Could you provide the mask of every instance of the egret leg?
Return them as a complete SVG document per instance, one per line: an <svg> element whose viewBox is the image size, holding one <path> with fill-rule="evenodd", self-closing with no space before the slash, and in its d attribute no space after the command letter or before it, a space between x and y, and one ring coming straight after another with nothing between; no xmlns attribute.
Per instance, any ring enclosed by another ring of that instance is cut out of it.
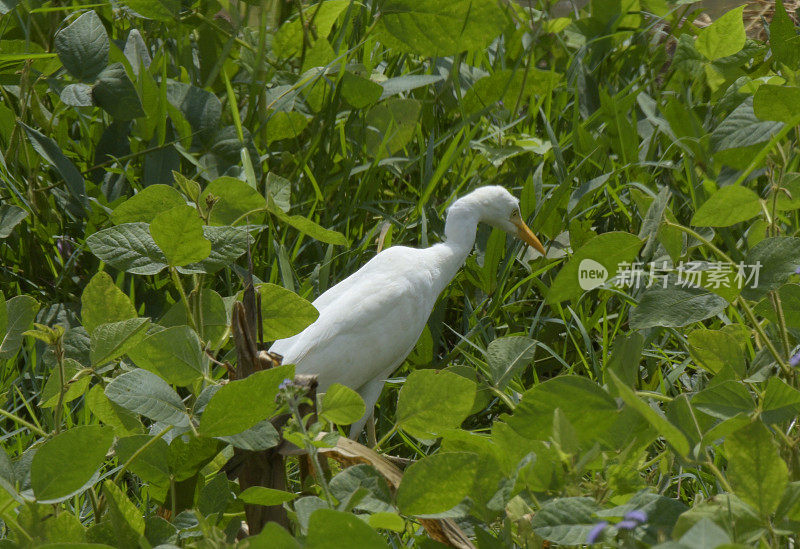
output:
<svg viewBox="0 0 800 549"><path fill-rule="evenodd" d="M367 383L357 390L365 403L366 410L364 416L351 426L349 438L354 440L357 439L368 420L373 417L374 407L381 393L384 383L383 377L382 377Z"/></svg>
<svg viewBox="0 0 800 549"><path fill-rule="evenodd" d="M367 421L366 427L367 437L367 445L369 448L373 448L376 446L377 442L376 434L374 413L370 415Z"/></svg>

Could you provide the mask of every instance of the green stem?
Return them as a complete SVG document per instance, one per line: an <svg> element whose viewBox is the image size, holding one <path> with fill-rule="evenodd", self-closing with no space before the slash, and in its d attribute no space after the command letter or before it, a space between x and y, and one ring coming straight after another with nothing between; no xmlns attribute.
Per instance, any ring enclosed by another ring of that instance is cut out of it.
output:
<svg viewBox="0 0 800 549"><path fill-rule="evenodd" d="M396 424L376 443L375 447L376 451L378 449L390 439L398 430L398 426Z"/></svg>
<svg viewBox="0 0 800 549"><path fill-rule="evenodd" d="M30 430L43 437L47 437L48 433L29 422L12 413L0 408L0 414L14 421L19 424L23 425Z"/></svg>
<svg viewBox="0 0 800 549"><path fill-rule="evenodd" d="M199 333L186 293L178 275L177 270L173 267L169 267L170 275L174 285L178 291L185 308L187 317L189 324L195 331Z"/></svg>
<svg viewBox="0 0 800 549"><path fill-rule="evenodd" d="M174 427L171 425L166 427L148 441L132 454L130 458L123 464L121 468L115 476L112 483L117 484L121 480L124 474L132 463L144 452L170 431Z"/></svg>
<svg viewBox="0 0 800 549"><path fill-rule="evenodd" d="M321 488L322 488L328 503L331 508L335 508L334 499L329 487L323 471L319 462L317 448L314 444L306 428L301 414L299 410L299 403L297 399L293 398L289 401L293 416L298 424L301 433L308 453L310 457Z"/></svg>

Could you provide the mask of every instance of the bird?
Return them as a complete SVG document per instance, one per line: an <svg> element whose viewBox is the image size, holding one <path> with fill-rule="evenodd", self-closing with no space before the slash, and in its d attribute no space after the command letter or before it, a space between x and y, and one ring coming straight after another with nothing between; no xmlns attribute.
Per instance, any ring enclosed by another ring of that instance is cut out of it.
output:
<svg viewBox="0 0 800 549"><path fill-rule="evenodd" d="M320 295L313 303L319 314L316 320L301 332L291 337L275 341L269 350L283 357L283 364L294 364L296 374L314 374L318 378L318 392L324 392L335 382L355 390L363 398L366 408L364 416L350 427L350 438L356 439L373 412L386 379L399 367L414 348L426 324L439 295L455 276L474 247L478 223L482 222L516 236L544 255L545 251L540 241L522 219L518 200L502 186L481 186L453 202L447 210L444 230L445 240L426 248L394 246L382 250L355 272Z"/></svg>

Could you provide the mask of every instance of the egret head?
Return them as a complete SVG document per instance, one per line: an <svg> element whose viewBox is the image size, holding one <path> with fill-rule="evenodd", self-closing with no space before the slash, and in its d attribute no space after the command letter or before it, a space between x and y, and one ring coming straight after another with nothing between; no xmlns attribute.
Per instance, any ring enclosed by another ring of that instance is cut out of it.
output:
<svg viewBox="0 0 800 549"><path fill-rule="evenodd" d="M545 251L541 243L522 219L520 211L519 200L504 188L500 186L484 186L473 191L455 204L462 203L477 214L480 221L502 230L519 238L544 255Z"/></svg>

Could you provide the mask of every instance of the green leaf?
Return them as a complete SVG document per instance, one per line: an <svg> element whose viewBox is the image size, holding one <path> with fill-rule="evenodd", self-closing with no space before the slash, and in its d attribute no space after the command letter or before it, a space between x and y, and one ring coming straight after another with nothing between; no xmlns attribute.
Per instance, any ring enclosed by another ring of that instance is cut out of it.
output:
<svg viewBox="0 0 800 549"><path fill-rule="evenodd" d="M178 206L185 204L185 200L178 191L169 185L155 184L146 187L114 209L110 217L115 225L138 222L150 223L158 214Z"/></svg>
<svg viewBox="0 0 800 549"><path fill-rule="evenodd" d="M54 45L59 58L69 73L77 79L87 82L92 82L107 65L109 58L109 39L102 22L95 12L91 10L82 14L68 26L60 30L55 36Z"/></svg>
<svg viewBox="0 0 800 549"><path fill-rule="evenodd" d="M366 410L364 402L360 395L351 389L338 383L334 383L327 390L323 398L322 398L320 415L331 422L340 425L348 425L356 422L363 416Z"/></svg>
<svg viewBox="0 0 800 549"><path fill-rule="evenodd" d="M409 466L405 471L396 495L397 505L405 515L424 515L442 513L456 506L469 494L478 473L478 464L477 455L473 453L452 452L448 453L442 452L427 456Z"/></svg>
<svg viewBox="0 0 800 549"><path fill-rule="evenodd" d="M294 111L289 112L281 111L275 111L269 118L266 125L267 145L280 140L294 138L298 137L308 125L310 121L304 114Z"/></svg>
<svg viewBox="0 0 800 549"><path fill-rule="evenodd" d="M74 427L50 439L36 451L31 464L31 485L38 501L44 503L62 501L87 488L105 460L105 456L113 441L113 431L109 428L96 425Z"/></svg>
<svg viewBox="0 0 800 549"><path fill-rule="evenodd" d="M509 336L498 338L489 343L486 354L488 366L493 382L498 388L503 389L513 377L530 364L533 360L538 343L534 340L523 336Z"/></svg>
<svg viewBox="0 0 800 549"><path fill-rule="evenodd" d="M202 294L199 305L202 311L202 333L201 340L205 341L212 350L217 349L228 339L230 323L223 298L216 292L207 288L202 290ZM161 326L168 327L185 326L188 320L185 303L181 300L175 303L158 321ZM192 292L188 297L190 307L197 307L198 292Z"/></svg>
<svg viewBox="0 0 800 549"><path fill-rule="evenodd" d="M780 423L792 420L800 413L800 391L790 386L782 380L776 377L771 377L768 381L764 393L761 414L762 420L768 424Z"/></svg>
<svg viewBox="0 0 800 549"><path fill-rule="evenodd" d="M111 381L105 390L105 395L113 402L125 409L135 413L143 415L155 421L177 426L188 426L189 420L186 409L180 397L163 379L145 370L138 369L122 374Z"/></svg>
<svg viewBox="0 0 800 549"><path fill-rule="evenodd" d="M271 203L268 207L269 212L282 222L293 227L302 233L307 235L321 242L337 245L346 246L350 243L342 233L324 228L309 219L299 215L287 215L279 208Z"/></svg>
<svg viewBox="0 0 800 549"><path fill-rule="evenodd" d="M201 343L195 331L187 326L176 326L151 334L144 339L134 348L128 350L128 354L131 359L139 367L154 373L171 384L182 386L187 386L202 378L205 372L205 363Z"/></svg>
<svg viewBox="0 0 800 549"><path fill-rule="evenodd" d="M153 218L149 228L153 240L163 252L170 266L183 266L200 261L208 257L211 252L211 241L204 237L203 223L195 209L187 205L181 205L160 213Z"/></svg>
<svg viewBox="0 0 800 549"><path fill-rule="evenodd" d="M44 408L53 407L57 405L62 385L61 372L61 368L55 368L49 377L40 395L39 407ZM84 376L69 384L67 390L64 395L63 402L65 404L83 396L92 378L89 371ZM79 371L83 370L83 366L75 360L70 358L63 358L64 382L70 382Z"/></svg>
<svg viewBox="0 0 800 549"><path fill-rule="evenodd" d="M144 539L145 525L145 520L139 510L123 491L110 480L106 480L103 484L103 492L106 497L109 512L108 514L120 547L130 547Z"/></svg>
<svg viewBox="0 0 800 549"><path fill-rule="evenodd" d="M248 218L243 217L245 213L266 209L266 201L263 196L244 181L230 177L220 177L208 184L200 196L200 203L206 203L210 194L217 198L211 210L210 221L211 225L231 225L238 220L238 224L257 224L263 221L264 215L263 211L251 214Z"/></svg>
<svg viewBox="0 0 800 549"><path fill-rule="evenodd" d="M326 0L320 3L309 5L306 9L315 14L313 24L317 38L327 38L340 15L351 5L349 0ZM302 50L305 31L302 26L303 22L299 17L281 25L273 39L273 50L279 53L280 57L289 58Z"/></svg>
<svg viewBox="0 0 800 549"><path fill-rule="evenodd" d="M521 107L527 102L533 94L544 95L550 92L563 79L560 73L533 68L526 71L507 69L496 71L490 75L479 80L470 88L464 96L462 104L464 111L469 113L495 106L498 102L502 101L507 109L512 109L519 102Z"/></svg>
<svg viewBox="0 0 800 549"><path fill-rule="evenodd" d="M15 226L28 216L28 213L20 207L8 204L0 205L0 239L9 237Z"/></svg>
<svg viewBox="0 0 800 549"><path fill-rule="evenodd" d="M222 112L222 105L219 99L213 93L198 87L180 82L169 81L167 85L167 99L175 107L179 109L190 125L192 130L198 133L199 137L206 141L210 140L218 128Z"/></svg>
<svg viewBox="0 0 800 549"><path fill-rule="evenodd" d="M796 87L762 84L756 91L753 100L753 107L755 115L762 120L776 121L788 123L793 123L800 113L800 108L798 108L798 102L800 102L800 88Z"/></svg>
<svg viewBox="0 0 800 549"><path fill-rule="evenodd" d="M60 146L51 138L44 135L20 121L19 124L25 131L31 144L36 152L44 158L49 164L53 166L66 183L69 193L81 204L85 207L88 205L88 199L86 195L85 182L83 177L72 161L67 158L62 151Z"/></svg>
<svg viewBox="0 0 800 549"><path fill-rule="evenodd" d="M100 324L122 321L137 317L137 312L130 299L115 285L113 280L106 272L100 271L94 276L85 287L81 297L81 319L84 327L91 335Z"/></svg>
<svg viewBox="0 0 800 549"><path fill-rule="evenodd" d="M317 320L319 313L311 303L291 291L277 285L268 283L266 284L259 284L256 288L261 297L261 310L263 335L266 341L272 341L287 338L299 333Z"/></svg>
<svg viewBox="0 0 800 549"><path fill-rule="evenodd" d="M113 428L116 436L121 437L143 432L143 427L137 416L108 399L104 392L103 387L99 384L91 387L86 396L86 403L89 409L95 417L105 424Z"/></svg>
<svg viewBox="0 0 800 549"><path fill-rule="evenodd" d="M294 379L294 368L291 364L257 372L244 379L230 382L224 386L211 398L202 415L199 430L201 434L211 437L233 435L245 431L271 415L277 408L275 401L280 383L285 379Z"/></svg>
<svg viewBox="0 0 800 549"><path fill-rule="evenodd" d="M609 374L618 391L620 396L625 403L641 415L646 421L652 425L661 436L677 451L680 456L688 456L690 449L689 444L684 434L674 425L638 397L635 392L622 382L612 373Z"/></svg>
<svg viewBox="0 0 800 549"><path fill-rule="evenodd" d="M580 442L589 444L605 438L607 433L618 417L618 407L613 398L596 383L584 377L569 375L557 377L536 385L524 393L512 416L506 418L507 423L520 435L533 440L548 440L552 436L554 414L558 408L572 426Z"/></svg>
<svg viewBox="0 0 800 549"><path fill-rule="evenodd" d="M746 368L744 353L739 340L731 333L721 330L711 330L700 328L689 333L687 338L691 355L698 365L716 375L728 364L739 376L744 377Z"/></svg>
<svg viewBox="0 0 800 549"><path fill-rule="evenodd" d="M351 513L347 513L330 509L318 509L312 513L309 521L305 547L309 549L336 549L341 547L344 540L349 547L356 547L360 549L388 549L388 545L378 533L364 521Z"/></svg>
<svg viewBox="0 0 800 549"><path fill-rule="evenodd" d="M470 380L446 370L417 370L408 375L398 397L396 416L397 425L415 437L425 439L446 429L459 427L469 413L475 400L476 384Z"/></svg>
<svg viewBox="0 0 800 549"><path fill-rule="evenodd" d="M167 442L162 439L153 440L153 435L140 434L121 438L115 443L115 452L120 464L125 464L129 462L128 469L146 482L156 485L166 485L169 481L170 470L167 464L168 448ZM130 461L135 454L136 458Z"/></svg>
<svg viewBox="0 0 800 549"><path fill-rule="evenodd" d="M764 518L777 509L788 480L788 468L783 460L768 428L762 422L755 422L727 437L724 446L728 462L727 477L734 491L740 498L754 506Z"/></svg>
<svg viewBox="0 0 800 549"><path fill-rule="evenodd" d="M672 327L680 327L700 321L718 314L724 310L728 303L725 299L718 295L703 289L688 287L670 286L666 288L654 286L645 291L638 305L631 314L631 327L635 329L643 329L657 326Z"/></svg>
<svg viewBox="0 0 800 549"><path fill-rule="evenodd" d="M725 530L709 518L702 518L687 531L684 535L680 537L679 544L680 547L690 547L694 549L712 549L730 547L731 538Z"/></svg>
<svg viewBox="0 0 800 549"><path fill-rule="evenodd" d="M800 263L800 238L790 237L770 237L760 241L747 253L744 263L752 268L760 264L757 286L754 281L743 289L742 294L746 299L757 299L764 296L768 291L777 289L787 281L788 277L794 273Z"/></svg>
<svg viewBox="0 0 800 549"><path fill-rule="evenodd" d="M4 314L0 314L0 320L5 320L5 330L0 343L0 360L12 358L19 350L23 341L23 333L29 328L36 316L39 306L35 299L26 295L20 295L12 298L4 302L4 307L0 307Z"/></svg>
<svg viewBox="0 0 800 549"><path fill-rule="evenodd" d="M356 109L362 109L378 101L382 96L384 89L381 85L361 76L348 71L343 74L340 84L341 93L343 98L351 106Z"/></svg>
<svg viewBox="0 0 800 549"><path fill-rule="evenodd" d="M128 76L122 63L113 63L103 70L98 76L97 81L92 88L92 96L96 103L107 112L116 120L132 120L146 115L135 86Z"/></svg>
<svg viewBox="0 0 800 549"><path fill-rule="evenodd" d="M368 522L370 526L376 529L383 529L401 533L405 530L406 524L403 518L397 514L392 512L378 512L369 515Z"/></svg>
<svg viewBox="0 0 800 549"><path fill-rule="evenodd" d="M279 505L285 502L291 501L297 498L297 494L280 490L258 486L251 486L239 494L238 498L246 503L251 504L267 506Z"/></svg>
<svg viewBox="0 0 800 549"><path fill-rule="evenodd" d="M215 437L237 448L254 451L265 450L276 446L281 442L282 438L269 419L258 422L255 426L239 433L232 435Z"/></svg>
<svg viewBox="0 0 800 549"><path fill-rule="evenodd" d="M252 244L254 240L244 228L225 226L203 226L203 237L211 242L211 252L206 259L199 262L177 267L178 272L185 274L213 273L220 269L227 267L247 251L248 245Z"/></svg>
<svg viewBox="0 0 800 549"><path fill-rule="evenodd" d="M691 224L695 226L708 227L726 227L754 217L761 212L761 202L757 194L748 188L736 185L730 185L719 189L710 196L708 200L701 205L692 218Z"/></svg>
<svg viewBox="0 0 800 549"><path fill-rule="evenodd" d="M147 18L165 22L170 22L175 20L176 16L180 13L181 7L179 0L125 0L124 4L138 14Z"/></svg>
<svg viewBox="0 0 800 549"><path fill-rule="evenodd" d="M712 416L725 420L742 413L752 413L755 409L755 404L752 397L742 382L729 380L711 386L694 395L691 402L695 408Z"/></svg>
<svg viewBox="0 0 800 549"><path fill-rule="evenodd" d="M533 516L530 526L537 535L549 541L562 545L581 545L585 543L589 533L594 527L597 521L593 516L600 509L593 499L584 497L556 498L548 502Z"/></svg>
<svg viewBox="0 0 800 549"><path fill-rule="evenodd" d="M753 105L753 97L748 97L727 116L713 131L710 138L712 151L722 151L732 149L739 149L767 141L782 128L783 124L779 122L761 120L755 115Z"/></svg>
<svg viewBox="0 0 800 549"><path fill-rule="evenodd" d="M729 11L715 20L711 25L698 31L698 37L695 43L696 50L712 61L718 59L732 55L740 51L745 46L746 36L743 20L744 5Z"/></svg>
<svg viewBox="0 0 800 549"><path fill-rule="evenodd" d="M800 50L798 50L798 37L794 23L787 13L782 0L775 1L775 10L769 28L770 45L773 57L778 63L782 63L786 65L791 69L796 69L800 63Z"/></svg>
<svg viewBox="0 0 800 549"><path fill-rule="evenodd" d="M547 294L547 301L552 304L579 297L584 292L583 288L595 287L614 277L618 270L620 263L631 262L635 259L643 243L638 237L629 233L619 232L610 232L593 237L576 251L570 259L561 269L552 284ZM601 277L591 280L593 284L587 285L585 273L580 272L588 269L605 270L605 278Z"/></svg>
<svg viewBox="0 0 800 549"><path fill-rule="evenodd" d="M91 349L90 353L92 366L96 367L107 363L125 354L143 340L150 325L150 318L132 318L122 321L103 324L95 328L91 340Z"/></svg>
<svg viewBox="0 0 800 549"><path fill-rule="evenodd" d="M393 154L404 148L414 136L421 108L420 103L414 99L391 98L371 108L366 115L366 132L365 143L367 151L373 157Z"/></svg>
<svg viewBox="0 0 800 549"><path fill-rule="evenodd" d="M154 241L150 234L148 224L140 223L126 223L91 234L86 240L87 245L94 255L114 268L134 274L149 275L157 274L167 267L167 260L164 254Z"/></svg>
<svg viewBox="0 0 800 549"><path fill-rule="evenodd" d="M175 437L169 444L167 460L171 476L179 482L192 478L217 455L222 447L221 443L215 439L190 436L188 437Z"/></svg>
<svg viewBox="0 0 800 549"><path fill-rule="evenodd" d="M422 3L412 0L387 0L381 6L381 12L376 29L377 37L383 44L407 53L415 53L422 56L446 56L468 51L483 50L500 34L507 23L506 16L497 4L491 0L430 0Z"/></svg>

